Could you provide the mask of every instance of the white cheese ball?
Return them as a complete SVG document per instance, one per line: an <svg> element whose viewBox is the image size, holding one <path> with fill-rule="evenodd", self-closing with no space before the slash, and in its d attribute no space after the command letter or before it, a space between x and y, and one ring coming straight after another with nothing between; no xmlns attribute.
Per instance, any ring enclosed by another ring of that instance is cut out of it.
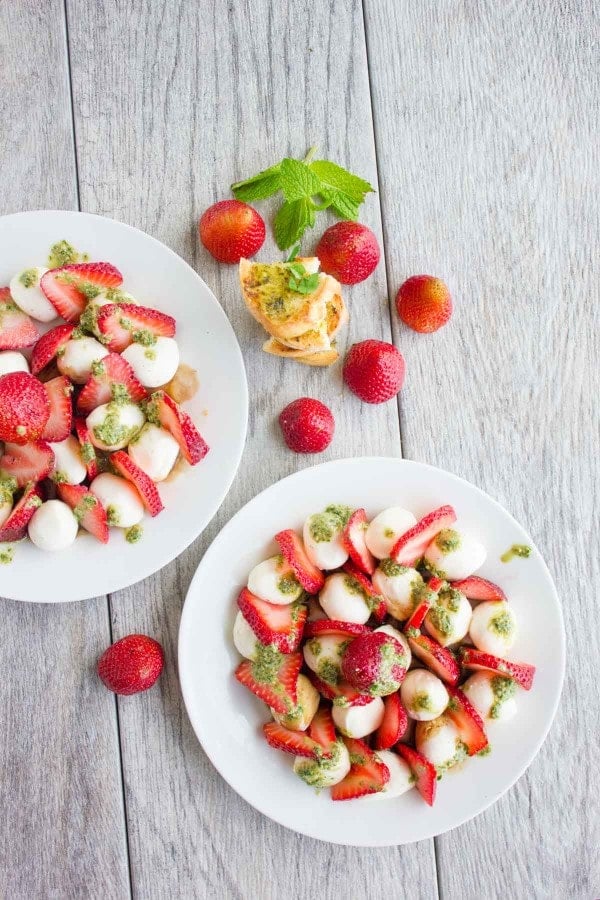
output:
<svg viewBox="0 0 600 900"><path fill-rule="evenodd" d="M370 734L377 730L383 721L385 707L381 697L375 697L372 701L362 706L353 706L343 707L333 704L332 712L333 721L340 732L349 738L361 738Z"/></svg>
<svg viewBox="0 0 600 900"><path fill-rule="evenodd" d="M391 625L389 624L385 624L375 629L375 632L380 632L388 635L396 639L402 646L405 658L404 666L407 670L411 664L412 654L408 641L405 635Z"/></svg>
<svg viewBox="0 0 600 900"><path fill-rule="evenodd" d="M85 384L91 376L93 363L100 360L108 355L109 350L93 337L83 337L76 339L72 339L67 342L57 356L57 367L62 374L67 375L75 384Z"/></svg>
<svg viewBox="0 0 600 900"><path fill-rule="evenodd" d="M442 681L432 673L425 669L415 668L407 673L400 689L402 702L409 716L418 721L428 721L436 718L442 714L448 705L449 695Z"/></svg>
<svg viewBox="0 0 600 900"><path fill-rule="evenodd" d="M481 671L473 674L462 686L462 690L485 721L507 721L513 718L517 710L516 695L516 683L509 677L496 673Z"/></svg>
<svg viewBox="0 0 600 900"><path fill-rule="evenodd" d="M410 768L406 762L395 753L389 750L379 750L375 753L381 761L388 768L390 775L389 781L386 783L381 791L367 795L363 799L366 801L375 801L383 799L390 799L400 796L405 793L413 787L415 782Z"/></svg>
<svg viewBox="0 0 600 900"><path fill-rule="evenodd" d="M349 753L344 743L337 740L330 759L326 757L319 761L304 757L296 757L293 766L294 772L310 786L319 790L325 788L330 787L342 781L350 770L351 765Z"/></svg>
<svg viewBox="0 0 600 900"><path fill-rule="evenodd" d="M411 512L401 507L392 507L383 511L373 519L368 528L365 536L367 547L377 559L385 559L389 557L392 549L399 537L416 524L416 518Z"/></svg>
<svg viewBox="0 0 600 900"><path fill-rule="evenodd" d="M471 535L461 530L453 528L441 530L427 548L424 555L424 560L433 573L441 578L453 581L465 579L478 570L486 559L487 553L483 544Z"/></svg>
<svg viewBox="0 0 600 900"><path fill-rule="evenodd" d="M0 529L9 517L12 511L13 505L12 500L7 497L6 499L2 499L2 494L0 494Z"/></svg>
<svg viewBox="0 0 600 900"><path fill-rule="evenodd" d="M325 584L320 593L319 600L321 606L329 618L333 620L365 624L370 616L370 609L362 592L356 589L351 578L344 573L336 573L327 577Z"/></svg>
<svg viewBox="0 0 600 900"><path fill-rule="evenodd" d="M0 377L9 373L22 371L25 372L29 372L29 366L25 357L20 353L16 351L4 351L0 353Z"/></svg>
<svg viewBox="0 0 600 900"><path fill-rule="evenodd" d="M505 601L485 601L477 605L473 611L469 631L469 635L474 645L480 650L497 656L504 657L513 645L517 636L517 623L515 615L509 604Z"/></svg>
<svg viewBox="0 0 600 900"><path fill-rule="evenodd" d="M131 366L137 379L146 387L155 388L165 384L172 379L179 365L180 357L178 346L175 340L169 337L158 337L155 343L149 346L134 342L125 349L121 355Z"/></svg>
<svg viewBox="0 0 600 900"><path fill-rule="evenodd" d="M148 422L143 427L139 433L129 444L128 453L137 466L141 469L155 482L160 482L166 479L176 462L179 452L179 445L169 432L158 426Z"/></svg>
<svg viewBox="0 0 600 900"><path fill-rule="evenodd" d="M250 626L247 622L242 613L238 611L234 622L233 631L233 642L240 655L251 660L255 660L257 655L257 647L258 639Z"/></svg>
<svg viewBox="0 0 600 900"><path fill-rule="evenodd" d="M336 684L340 678L341 668L341 658L351 636L333 635L322 635L310 638L305 641L303 648L303 654L307 666L324 681L331 684Z"/></svg>
<svg viewBox="0 0 600 900"><path fill-rule="evenodd" d="M460 750L461 746L461 739L457 728L450 718L445 713L437 718L429 721L417 722L415 733L415 743L417 751L427 758L439 771L450 767L459 761L462 757Z"/></svg>
<svg viewBox="0 0 600 900"><path fill-rule="evenodd" d="M347 560L349 555L342 542L342 529L340 518L329 516L326 511L311 515L305 522L303 528L303 542L310 561L318 568L324 570L329 570L341 567Z"/></svg>
<svg viewBox="0 0 600 900"><path fill-rule="evenodd" d="M137 489L130 483L124 479L110 473L101 473L91 482L90 491L95 495L107 512L109 525L117 526L123 528L128 528L139 523L144 515L144 507Z"/></svg>
<svg viewBox="0 0 600 900"><path fill-rule="evenodd" d="M281 556L273 556L254 567L250 572L248 578L248 590L264 601L278 605L287 605L298 599L302 593L302 588L289 566L283 562Z"/></svg>
<svg viewBox="0 0 600 900"><path fill-rule="evenodd" d="M138 433L146 422L144 416L138 405L131 403L117 403L113 401L107 404L100 405L89 414L86 420L86 425L90 435L91 443L100 450L113 451L124 448Z"/></svg>
<svg viewBox="0 0 600 900"><path fill-rule="evenodd" d="M54 453L54 464L50 474L51 478L58 483L64 483L73 485L82 483L87 475L87 471L81 457L81 445L76 437L71 435L61 442L50 442L49 445Z"/></svg>
<svg viewBox="0 0 600 900"><path fill-rule="evenodd" d="M449 588L440 590L436 603L429 610L425 619L426 630L444 647L454 644L463 639L468 632L472 614L472 607L463 593L455 589Z"/></svg>
<svg viewBox="0 0 600 900"><path fill-rule="evenodd" d="M69 506L59 500L49 500L44 503L35 511L28 525L29 538L39 548L46 551L58 551L68 548L74 541L78 532L78 522Z"/></svg>
<svg viewBox="0 0 600 900"><path fill-rule="evenodd" d="M420 574L415 569L399 565L389 558L382 561L374 573L372 581L375 588L384 598L387 610L390 615L399 620L406 620L413 612L424 589L424 582Z"/></svg>
<svg viewBox="0 0 600 900"><path fill-rule="evenodd" d="M297 704L290 712L283 714L271 709L272 717L283 726L295 731L305 731L310 724L320 704L320 694L305 675L299 674L297 684Z"/></svg>
<svg viewBox="0 0 600 900"><path fill-rule="evenodd" d="M42 267L34 267L24 270L13 277L10 283L10 291L15 304L32 318L45 323L49 322L57 318L58 314L55 308L46 297L39 285L41 278L49 269Z"/></svg>

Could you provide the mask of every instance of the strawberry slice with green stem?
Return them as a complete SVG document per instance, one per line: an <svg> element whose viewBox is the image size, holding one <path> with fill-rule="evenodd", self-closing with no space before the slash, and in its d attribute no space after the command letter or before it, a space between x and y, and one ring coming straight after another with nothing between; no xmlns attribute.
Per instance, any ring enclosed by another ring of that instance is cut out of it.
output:
<svg viewBox="0 0 600 900"><path fill-rule="evenodd" d="M415 786L425 801L429 806L433 806L435 799L437 783L437 775L435 767L428 759L411 747L405 744L398 744L396 748L397 753L403 758L410 768L412 774L415 779Z"/></svg>
<svg viewBox="0 0 600 900"><path fill-rule="evenodd" d="M536 667L529 664L510 661L470 647L462 647L461 652L461 663L467 669L489 671L513 678L524 690L530 690L533 684Z"/></svg>
<svg viewBox="0 0 600 900"><path fill-rule="evenodd" d="M423 555L428 546L438 533L444 529L449 528L456 520L456 514L452 506L446 505L434 510L426 515L400 537L392 549L390 556L398 564L410 567L414 567L417 562Z"/></svg>
<svg viewBox="0 0 600 900"><path fill-rule="evenodd" d="M319 743L302 731L293 731L283 726L277 722L273 721L263 725L263 732L268 743L272 747L294 755L317 760L326 755Z"/></svg>
<svg viewBox="0 0 600 900"><path fill-rule="evenodd" d="M384 715L381 724L375 733L374 738L374 748L377 750L384 750L389 749L401 740L406 733L408 726L408 715L401 701L399 692L388 695L383 699L384 707Z"/></svg>
<svg viewBox="0 0 600 900"><path fill-rule="evenodd" d="M450 700L446 712L458 729L461 739L465 745L469 756L473 756L487 747L488 741L480 715L463 692L447 683L447 690L450 696Z"/></svg>
<svg viewBox="0 0 600 900"><path fill-rule="evenodd" d="M71 434L73 414L71 397L73 390L73 386L67 376L59 376L44 383L50 403L50 415L42 434L42 439L47 441L56 442L64 441Z"/></svg>
<svg viewBox="0 0 600 900"><path fill-rule="evenodd" d="M95 448L91 441L90 433L86 424L85 419L79 418L74 418L74 426L75 432L80 444L82 460L86 468L88 478L91 482L99 472L98 458L96 454Z"/></svg>
<svg viewBox="0 0 600 900"><path fill-rule="evenodd" d="M428 635L409 633L408 642L413 654L419 659L436 675L447 684L456 686L460 677L460 668L453 654Z"/></svg>
<svg viewBox="0 0 600 900"><path fill-rule="evenodd" d="M344 779L332 787L331 796L334 801L340 801L353 799L382 791L390 778L390 773L388 768L368 746L362 739L343 738L350 755L351 765L350 770Z"/></svg>
<svg viewBox="0 0 600 900"><path fill-rule="evenodd" d="M9 350L19 350L35 343L39 339L39 334L31 318L14 303L8 287L0 288L0 351Z"/></svg>
<svg viewBox="0 0 600 900"><path fill-rule="evenodd" d="M184 457L190 465L197 465L209 452L208 446L198 431L191 418L166 392L160 390L153 393L146 405L146 414L148 421L163 428L170 433L177 442Z"/></svg>
<svg viewBox="0 0 600 900"><path fill-rule="evenodd" d="M110 454L110 463L119 475L134 485L138 492L145 507L152 517L158 515L164 508L162 501L155 482L140 468L134 462L123 449Z"/></svg>
<svg viewBox="0 0 600 900"><path fill-rule="evenodd" d="M263 600L252 593L245 587L240 593L237 600L239 609L261 643L268 645L273 644L280 652L285 654L292 653L297 649L302 639L307 615L307 608L305 604L299 601L286 605L272 604Z"/></svg>
<svg viewBox="0 0 600 900"><path fill-rule="evenodd" d="M286 655L280 653L273 647L264 647L259 661L244 660L237 668L234 674L237 680L275 711L284 714L288 713L297 705L297 683L303 659L302 654L298 653Z"/></svg>
<svg viewBox="0 0 600 900"><path fill-rule="evenodd" d="M40 280L40 287L46 297L55 308L60 316L70 323L76 323L89 300L100 295L107 289L119 287L123 280L121 273L112 264L105 262L88 262L69 265L47 271Z"/></svg>
<svg viewBox="0 0 600 900"><path fill-rule="evenodd" d="M174 318L157 310L128 303L104 305L99 311L97 318L97 326L104 342L112 352L121 352L134 341L147 345L154 343L157 337L174 337L176 330L176 322Z"/></svg>
<svg viewBox="0 0 600 900"><path fill-rule="evenodd" d="M500 587L492 582L478 576L473 575L460 581L452 582L451 586L455 589L461 591L468 599L481 601L492 600L502 600L507 601L506 595Z"/></svg>
<svg viewBox="0 0 600 900"><path fill-rule="evenodd" d="M26 537L28 524L36 510L42 503L42 493L39 485L31 483L25 487L24 493L11 512L9 516L0 528L0 542L15 542L21 540Z"/></svg>
<svg viewBox="0 0 600 900"><path fill-rule="evenodd" d="M119 401L128 400L134 403L139 403L148 398L148 393L136 377L132 367L123 357L116 353L111 353L107 356L92 363L92 373L79 395L77 402L77 411L81 414L86 416L99 406L115 400Z"/></svg>
<svg viewBox="0 0 600 900"><path fill-rule="evenodd" d="M360 508L353 512L348 521L342 535L342 542L352 561L359 569L367 575L372 575L376 567L376 560L369 550L366 544L365 536L368 525L366 513L364 509Z"/></svg>
<svg viewBox="0 0 600 900"><path fill-rule="evenodd" d="M107 543L109 539L109 530L106 511L95 495L82 485L73 485L62 483L57 488L60 499L68 505L72 510L76 519L83 528L103 543Z"/></svg>
<svg viewBox="0 0 600 900"><path fill-rule="evenodd" d="M322 588L325 582L324 574L309 559L301 539L293 530L288 529L279 532L274 538L278 545L283 556L293 570L296 577L304 589L310 594L317 594Z"/></svg>
<svg viewBox="0 0 600 900"><path fill-rule="evenodd" d="M16 481L18 487L24 487L30 482L37 483L48 476L54 464L54 454L47 442L40 440L21 445L10 443L5 444L4 454L0 458L0 473L13 477Z"/></svg>
<svg viewBox="0 0 600 900"><path fill-rule="evenodd" d="M62 324L52 329L40 337L33 348L31 359L31 373L35 375L39 374L50 362L60 355L64 347L71 337L75 329L75 325L67 324Z"/></svg>

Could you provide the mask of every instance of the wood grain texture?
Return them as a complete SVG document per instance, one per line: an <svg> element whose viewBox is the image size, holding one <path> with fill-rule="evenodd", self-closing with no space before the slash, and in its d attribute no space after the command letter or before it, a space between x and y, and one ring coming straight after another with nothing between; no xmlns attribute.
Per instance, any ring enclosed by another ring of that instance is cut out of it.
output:
<svg viewBox="0 0 600 900"><path fill-rule="evenodd" d="M393 289L414 272L429 271L448 280L457 302L453 322L437 335L420 336L395 323L395 340L407 357L407 380L400 410L405 455L441 466L474 481L502 503L529 529L547 558L562 595L568 641L568 668L561 709L546 744L527 774L507 796L479 818L436 841L441 896L455 898L591 898L600 892L600 821L595 787L600 706L595 665L600 649L596 600L589 586L598 584L599 494L597 451L599 433L600 335L597 107L600 87L597 50L598 6L590 0L556 3L366 2L366 20L386 249Z"/></svg>

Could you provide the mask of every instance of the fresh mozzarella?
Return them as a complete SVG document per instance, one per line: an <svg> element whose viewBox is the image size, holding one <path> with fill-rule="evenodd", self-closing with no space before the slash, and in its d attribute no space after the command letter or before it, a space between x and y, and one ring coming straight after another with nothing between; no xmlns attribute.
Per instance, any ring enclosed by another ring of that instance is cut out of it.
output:
<svg viewBox="0 0 600 900"><path fill-rule="evenodd" d="M4 351L0 353L0 376L14 372L29 372L29 366L25 357L20 353L16 351Z"/></svg>
<svg viewBox="0 0 600 900"><path fill-rule="evenodd" d="M308 727L317 711L320 701L320 695L316 689L305 675L299 674L297 684L297 701L296 705L290 712L283 714L271 709L272 717L283 726L296 731L305 731Z"/></svg>
<svg viewBox="0 0 600 900"><path fill-rule="evenodd" d="M2 493L0 493L0 528L4 524L9 517L11 513L13 506L12 500L8 495L3 499Z"/></svg>
<svg viewBox="0 0 600 900"><path fill-rule="evenodd" d="M83 482L87 474L86 468L81 457L81 447L77 438L71 435L61 442L49 442L54 454L54 464L50 476L54 481L74 485Z"/></svg>
<svg viewBox="0 0 600 900"><path fill-rule="evenodd" d="M365 705L344 707L333 705L332 710L333 721L340 732L349 738L361 738L377 730L383 721L385 707L381 697L376 697Z"/></svg>
<svg viewBox="0 0 600 900"><path fill-rule="evenodd" d="M373 584L376 589L384 598L388 613L396 619L405 620L410 616L418 602L418 598L424 590L424 582L421 576L415 569L402 566L387 558L381 561L373 576Z"/></svg>
<svg viewBox="0 0 600 900"><path fill-rule="evenodd" d="M469 635L475 646L480 650L497 656L504 657L513 645L517 635L517 623L515 615L512 609L506 601L485 601L476 606L473 612L469 630Z"/></svg>
<svg viewBox="0 0 600 900"><path fill-rule="evenodd" d="M392 507L383 511L373 519L368 528L365 537L368 548L377 559L385 559L389 557L392 549L398 538L416 524L416 519L411 512L401 507Z"/></svg>
<svg viewBox="0 0 600 900"><path fill-rule="evenodd" d="M341 658L349 639L339 635L322 635L310 638L304 643L303 654L307 666L324 681L335 685L340 677Z"/></svg>
<svg viewBox="0 0 600 900"><path fill-rule="evenodd" d="M41 505L34 513L28 525L28 532L30 540L40 549L48 551L57 551L65 549L74 542L78 531L78 522L69 506L59 500L49 500Z"/></svg>
<svg viewBox="0 0 600 900"><path fill-rule="evenodd" d="M427 548L424 555L425 562L432 572L441 578L453 581L467 578L480 568L485 560L487 554L484 545L470 534L454 528L450 528L441 530Z"/></svg>
<svg viewBox="0 0 600 900"><path fill-rule="evenodd" d="M516 689L516 684L513 679L496 673L482 671L472 674L462 687L463 691L484 720L499 721L506 721L512 719L518 709L515 697Z"/></svg>
<svg viewBox="0 0 600 900"><path fill-rule="evenodd" d="M14 276L10 283L10 293L16 305L24 312L33 318L41 322L47 323L57 318L58 314L55 308L46 297L40 287L40 280L48 269L41 267L33 267L20 272Z"/></svg>
<svg viewBox="0 0 600 900"><path fill-rule="evenodd" d="M319 596L320 605L330 619L363 624L367 622L371 613L369 606L363 593L357 589L352 579L344 573L335 573L327 578Z"/></svg>
<svg viewBox="0 0 600 900"><path fill-rule="evenodd" d="M233 641L236 648L241 655L246 658L251 660L255 660L257 655L257 646L258 640L252 629L240 611L238 611L233 628Z"/></svg>
<svg viewBox="0 0 600 900"><path fill-rule="evenodd" d="M384 786L382 790L365 796L363 799L368 801L384 799L390 799L400 796L412 788L415 782L410 768L406 762L395 753L389 750L379 750L376 754L384 765L388 768L390 775L389 781Z"/></svg>
<svg viewBox="0 0 600 900"><path fill-rule="evenodd" d="M298 599L302 593L302 588L289 566L278 556L274 556L260 563L251 570L248 577L248 589L259 598L267 602L279 605L287 605Z"/></svg>
<svg viewBox="0 0 600 900"><path fill-rule="evenodd" d="M154 482L161 482L169 475L178 456L179 450L179 445L169 432L162 428L151 423L146 423L136 437L129 443L128 450L129 455L138 467L142 469Z"/></svg>
<svg viewBox="0 0 600 900"><path fill-rule="evenodd" d="M404 666L407 670L411 664L412 656L411 650L405 635L388 623L375 629L376 632L381 632L395 638L402 646L404 653L405 661Z"/></svg>
<svg viewBox="0 0 600 900"><path fill-rule="evenodd" d="M82 337L77 339L72 339L67 342L57 356L57 365L60 372L68 377L77 384L85 384L90 378L92 371L92 364L107 356L110 351L93 337Z"/></svg>
<svg viewBox="0 0 600 900"><path fill-rule="evenodd" d="M90 489L107 511L108 524L124 528L128 528L139 523L144 515L144 507L137 489L129 482L111 473L101 473L91 482Z"/></svg>
<svg viewBox="0 0 600 900"><path fill-rule="evenodd" d="M342 533L345 522L351 513L350 509L345 508L331 507L320 513L313 514L305 521L303 529L303 541L307 554L314 565L323 570L330 570L341 567L347 560L349 555L342 542Z"/></svg>
<svg viewBox="0 0 600 900"><path fill-rule="evenodd" d="M173 338L165 337L157 337L155 343L148 346L135 342L129 345L121 354L131 366L137 379L146 387L155 388L165 384L172 379L179 365L180 357L177 343Z"/></svg>
<svg viewBox="0 0 600 900"><path fill-rule="evenodd" d="M445 713L437 718L429 721L417 722L415 733L415 742L417 751L427 758L438 770L444 770L459 762L464 756L464 751L461 752L462 743L456 726Z"/></svg>
<svg viewBox="0 0 600 900"><path fill-rule="evenodd" d="M448 646L462 640L468 632L472 614L472 608L464 594L454 588L440 589L435 605L430 608L425 619L425 625L428 632L443 646Z"/></svg>
<svg viewBox="0 0 600 900"><path fill-rule="evenodd" d="M402 702L409 716L417 721L428 721L436 718L442 714L447 707L449 698L448 693L442 681L432 673L425 669L416 668L408 672L401 686L401 696Z"/></svg>
<svg viewBox="0 0 600 900"><path fill-rule="evenodd" d="M108 451L115 451L124 447L138 434L145 422L144 416L139 407L131 403L118 403L114 401L107 404L100 405L89 414L86 420L86 424L92 444L97 448Z"/></svg>
<svg viewBox="0 0 600 900"><path fill-rule="evenodd" d="M343 780L350 770L351 765L349 753L344 743L338 740L333 748L329 757L324 757L319 761L299 756L294 759L293 771L310 786L319 789L333 786Z"/></svg>

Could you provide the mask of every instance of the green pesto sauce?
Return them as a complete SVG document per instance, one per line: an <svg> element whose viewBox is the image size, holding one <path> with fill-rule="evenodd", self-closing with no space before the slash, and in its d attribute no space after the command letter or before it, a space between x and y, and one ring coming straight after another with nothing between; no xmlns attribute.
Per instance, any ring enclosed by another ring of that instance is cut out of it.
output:
<svg viewBox="0 0 600 900"><path fill-rule="evenodd" d="M99 308L97 304L90 302L86 306L80 317L79 324L79 328L83 331L98 337L98 330L97 321ZM105 338L104 334L99 336L101 339Z"/></svg>
<svg viewBox="0 0 600 900"><path fill-rule="evenodd" d="M296 577L291 572L279 579L277 586L279 592L285 595L294 594L298 593L300 586Z"/></svg>
<svg viewBox="0 0 600 900"><path fill-rule="evenodd" d="M444 554L456 551L460 546L461 542L461 538L459 533L453 529L444 529L439 532L435 539L435 543L439 550Z"/></svg>
<svg viewBox="0 0 600 900"><path fill-rule="evenodd" d="M513 634L514 628L514 622L510 613L506 610L489 619L489 627L493 632L502 637L509 637Z"/></svg>
<svg viewBox="0 0 600 900"><path fill-rule="evenodd" d="M445 571L437 567L432 563L424 558L421 562L423 569L431 575L441 579L445 579L446 575Z"/></svg>
<svg viewBox="0 0 600 900"><path fill-rule="evenodd" d="M57 242L51 246L48 261L49 268L58 268L63 266L80 262L85 262L89 260L89 254L80 254L70 243L63 239Z"/></svg>
<svg viewBox="0 0 600 900"><path fill-rule="evenodd" d="M424 711L428 712L433 711L432 703L429 694L423 692L415 695L411 705L414 712Z"/></svg>
<svg viewBox="0 0 600 900"><path fill-rule="evenodd" d="M516 691L516 685L513 679L502 675L497 675L491 679L490 684L494 695L495 701L490 710L490 718L499 718L501 712L501 708L504 703L515 695Z"/></svg>
<svg viewBox="0 0 600 900"><path fill-rule="evenodd" d="M12 502L13 496L17 489L17 480L11 476L0 476L0 503Z"/></svg>
<svg viewBox="0 0 600 900"><path fill-rule="evenodd" d="M466 745L458 737L456 740L456 750L454 756L449 759L445 764L435 766L438 779L439 781L443 774L451 768L463 762L468 757L468 751Z"/></svg>
<svg viewBox="0 0 600 900"><path fill-rule="evenodd" d="M373 696L384 696L393 692L399 688L399 681L393 671L399 666L405 669L406 665L406 658L402 648L398 649L390 640L379 647L379 651L380 661L378 669L378 678L370 687L368 692Z"/></svg>
<svg viewBox="0 0 600 900"><path fill-rule="evenodd" d="M73 510L73 514L80 524L87 512L94 508L98 502L95 496L88 492L77 505Z"/></svg>
<svg viewBox="0 0 600 900"><path fill-rule="evenodd" d="M500 560L505 563L510 562L515 557L524 558L528 558L531 556L532 550L531 546L525 545L513 544L505 553L500 556Z"/></svg>
<svg viewBox="0 0 600 900"><path fill-rule="evenodd" d="M256 648L256 658L252 663L252 674L256 681L260 683L272 683L276 680L278 671L283 660L283 655L272 645L264 645L257 641Z"/></svg>
<svg viewBox="0 0 600 900"><path fill-rule="evenodd" d="M119 410L119 406L122 405L122 401L116 402L113 400L108 406L106 416L103 422L93 429L95 436L101 441L108 446L114 446L121 443L127 442L140 430L138 426L125 426L120 423Z"/></svg>
<svg viewBox="0 0 600 900"><path fill-rule="evenodd" d="M102 360L94 360L91 364L91 374L96 378L100 378L104 376L105 372L105 366Z"/></svg>
<svg viewBox="0 0 600 900"><path fill-rule="evenodd" d="M389 539L393 538L395 535L395 533L393 529L389 527L385 528L383 533L385 538Z"/></svg>
<svg viewBox="0 0 600 900"><path fill-rule="evenodd" d="M391 558L387 558L379 561L379 568L386 577L394 578L406 573L408 571L408 567L403 566L397 563Z"/></svg>
<svg viewBox="0 0 600 900"><path fill-rule="evenodd" d="M150 349L146 349L144 353L144 357L152 361L156 359L156 353L154 350Z"/></svg>
<svg viewBox="0 0 600 900"><path fill-rule="evenodd" d="M107 521L108 525L113 526L119 526L119 517L117 509L113 504L109 504L106 510L107 514Z"/></svg>
<svg viewBox="0 0 600 900"><path fill-rule="evenodd" d="M132 526L125 531L125 538L128 543L134 544L140 541L143 535L143 529L141 525L137 524L137 525Z"/></svg>
<svg viewBox="0 0 600 900"><path fill-rule="evenodd" d="M449 636L452 632L453 629L451 617L449 613L443 606L436 604L428 611L427 616L434 628L445 637Z"/></svg>
<svg viewBox="0 0 600 900"><path fill-rule="evenodd" d="M96 455L94 447L91 442L85 441L81 446L80 450L80 454L82 459L85 464L89 464L91 462L95 459Z"/></svg>
<svg viewBox="0 0 600 900"><path fill-rule="evenodd" d="M0 551L0 564L4 565L8 565L13 561L14 557L14 547L8 546L3 547Z"/></svg>
<svg viewBox="0 0 600 900"><path fill-rule="evenodd" d="M336 504L331 504L321 513L314 514L310 519L309 530L311 535L316 542L328 542L332 540L335 534L343 529L346 525L352 513L352 509L348 506Z"/></svg>
<svg viewBox="0 0 600 900"><path fill-rule="evenodd" d="M491 752L492 748L490 744L487 745L475 755L482 757L488 756Z"/></svg>
<svg viewBox="0 0 600 900"><path fill-rule="evenodd" d="M57 471L52 472L50 476L51 480L58 484L68 483L68 477L66 473L60 470L55 470Z"/></svg>
<svg viewBox="0 0 600 900"><path fill-rule="evenodd" d="M143 406L144 413L148 422L155 425L160 426L160 420L158 412L158 403L154 394L149 399Z"/></svg>
<svg viewBox="0 0 600 900"><path fill-rule="evenodd" d="M317 666L317 676L327 683L335 685L339 682L341 676L340 669L331 659L322 659Z"/></svg>
<svg viewBox="0 0 600 900"><path fill-rule="evenodd" d="M312 654L317 658L320 654L322 649L321 644L318 638L311 638L306 641L306 646Z"/></svg>
<svg viewBox="0 0 600 900"><path fill-rule="evenodd" d="M133 331L132 336L133 341L146 347L150 347L156 344L158 338L153 333L146 329L141 329Z"/></svg>
<svg viewBox="0 0 600 900"><path fill-rule="evenodd" d="M26 288L30 288L36 284L38 280L38 268L31 268L22 272L19 278L19 282Z"/></svg>
<svg viewBox="0 0 600 900"><path fill-rule="evenodd" d="M328 785L328 780L327 775L332 770L339 765L341 755L343 751L341 742L337 741L329 750L330 756L323 756L318 760L308 759L302 760L295 768L296 773L305 783L314 788L321 789Z"/></svg>
<svg viewBox="0 0 600 900"><path fill-rule="evenodd" d="M112 402L118 405L122 405L130 402L130 396L128 391L124 384L118 383L111 383L111 392Z"/></svg>

